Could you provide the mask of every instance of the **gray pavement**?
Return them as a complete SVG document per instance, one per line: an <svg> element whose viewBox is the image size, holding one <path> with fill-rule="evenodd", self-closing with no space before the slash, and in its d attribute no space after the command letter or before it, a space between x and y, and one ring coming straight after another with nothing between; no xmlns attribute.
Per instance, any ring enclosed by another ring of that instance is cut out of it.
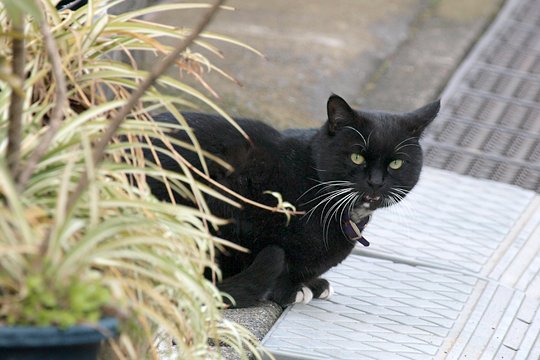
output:
<svg viewBox="0 0 540 360"><path fill-rule="evenodd" d="M439 96L442 90L462 59L473 45L479 35L491 21L503 1L481 0L474 1L462 0L444 0L433 2L420 13L411 25L407 39L401 43L398 49L382 63L372 77L371 81L363 85L358 102L360 106L365 106L369 108L385 108L396 111L405 111L418 107Z"/></svg>
<svg viewBox="0 0 540 360"><path fill-rule="evenodd" d="M479 41L452 77L442 96L443 102L441 113L424 138L425 161L428 165L446 169L459 173L509 183L540 192L540 4L537 0L521 0L508 2L488 31Z"/></svg>
<svg viewBox="0 0 540 360"><path fill-rule="evenodd" d="M218 103L231 114L257 118L281 128L318 126L326 119L325 107L328 96L334 91L356 105L389 110L411 109L437 97L454 69L496 12L502 0L343 0L331 1L323 0L295 1L229 0L226 4L234 7L236 11L222 11L211 25L209 30L230 36L252 46L264 54L262 58L248 51L213 41L222 51L224 58L220 59L197 47L192 50L200 51L238 80L243 86L237 85L214 73L208 74L208 82L220 96ZM194 23L201 10L160 13L158 20L171 25L180 26Z"/></svg>

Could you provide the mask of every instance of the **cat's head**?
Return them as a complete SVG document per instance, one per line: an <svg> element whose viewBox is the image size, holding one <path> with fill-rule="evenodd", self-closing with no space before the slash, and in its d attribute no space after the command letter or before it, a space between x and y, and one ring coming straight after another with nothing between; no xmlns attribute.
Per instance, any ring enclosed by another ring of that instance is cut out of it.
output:
<svg viewBox="0 0 540 360"><path fill-rule="evenodd" d="M349 195L348 206L352 208L363 208L370 210L391 205L403 199L418 181L423 161L419 139L426 128L437 115L440 108L440 100L408 113L393 113L374 111L355 111L340 96L332 95L327 102L328 120L321 128L314 151L316 165L320 180L336 188L353 190L341 192Z"/></svg>

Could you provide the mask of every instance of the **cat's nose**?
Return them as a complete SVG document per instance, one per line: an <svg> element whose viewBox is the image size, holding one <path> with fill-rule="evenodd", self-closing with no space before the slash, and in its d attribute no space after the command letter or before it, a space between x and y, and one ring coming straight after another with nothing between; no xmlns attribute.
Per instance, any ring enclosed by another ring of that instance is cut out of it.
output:
<svg viewBox="0 0 540 360"><path fill-rule="evenodd" d="M376 191L378 190L383 186L382 181L374 181L373 179L369 179L367 182L370 188L374 190L372 191Z"/></svg>
<svg viewBox="0 0 540 360"><path fill-rule="evenodd" d="M384 182L384 177L382 173L376 169L372 169L367 180L367 183L370 188L375 192L381 188Z"/></svg>

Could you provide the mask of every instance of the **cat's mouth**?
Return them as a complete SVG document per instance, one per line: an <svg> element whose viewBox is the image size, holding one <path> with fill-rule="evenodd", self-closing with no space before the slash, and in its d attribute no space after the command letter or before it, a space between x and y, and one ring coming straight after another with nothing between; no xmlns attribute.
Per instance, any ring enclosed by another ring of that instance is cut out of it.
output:
<svg viewBox="0 0 540 360"><path fill-rule="evenodd" d="M373 194L369 195L370 194L366 194L364 195L363 195L360 201L362 207L366 209L373 210L374 210L381 206L382 202L382 196Z"/></svg>

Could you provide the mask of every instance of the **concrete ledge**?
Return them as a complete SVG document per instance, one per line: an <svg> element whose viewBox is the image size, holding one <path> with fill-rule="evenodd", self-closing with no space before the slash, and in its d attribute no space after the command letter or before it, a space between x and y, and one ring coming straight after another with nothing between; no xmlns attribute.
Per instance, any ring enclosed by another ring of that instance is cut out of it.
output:
<svg viewBox="0 0 540 360"><path fill-rule="evenodd" d="M248 329L261 341L282 313L283 311L282 307L272 302L268 302L263 305L255 307L240 309L229 309L224 312L225 318L227 319L241 324Z"/></svg>

